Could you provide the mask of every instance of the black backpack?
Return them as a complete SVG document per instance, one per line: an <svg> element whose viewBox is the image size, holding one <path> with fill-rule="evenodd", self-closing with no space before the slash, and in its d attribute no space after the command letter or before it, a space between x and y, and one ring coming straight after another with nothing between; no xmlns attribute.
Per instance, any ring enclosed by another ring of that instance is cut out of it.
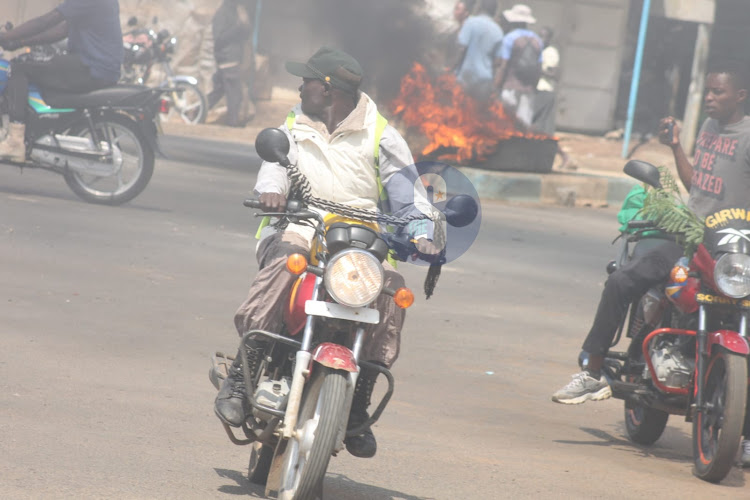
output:
<svg viewBox="0 0 750 500"><path fill-rule="evenodd" d="M541 75L541 64L540 59L541 49L541 45L537 39L528 36L518 38L515 42L512 55L514 58L512 66L513 72L519 81L523 84L535 87Z"/></svg>

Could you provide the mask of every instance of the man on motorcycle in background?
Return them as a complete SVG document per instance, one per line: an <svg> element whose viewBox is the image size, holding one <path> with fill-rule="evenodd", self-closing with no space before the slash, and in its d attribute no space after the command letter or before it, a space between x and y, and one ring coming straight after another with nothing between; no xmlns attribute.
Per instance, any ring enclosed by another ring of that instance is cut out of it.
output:
<svg viewBox="0 0 750 500"><path fill-rule="evenodd" d="M66 54L54 56L51 60L44 62L12 62L7 89L10 123L9 135L0 144L0 158L20 163L25 161L26 151L24 140L27 98L29 83L33 83L45 90L53 90L72 93L83 93L113 85L119 80L123 54L122 35L120 25L118 0L67 0L48 13L33 19L7 32L0 33L0 47L7 50L15 50L21 47L53 43L68 37L68 50Z"/></svg>
<svg viewBox="0 0 750 500"><path fill-rule="evenodd" d="M407 142L378 114L376 104L359 89L363 70L353 57L339 50L322 46L306 63L287 62L286 70L304 79L300 89L301 103L294 108L280 129L288 135L291 146L289 158L307 178L315 197L377 212L380 199L386 194L392 215L403 216L420 213L416 207L413 181L399 182L410 176L393 175L414 164ZM313 236L311 227L290 223L286 228L262 239L258 247L257 258L260 269L251 286L248 297L235 314L234 322L240 336L252 329L282 331L282 311L287 306L288 292L296 277L285 269L286 258L293 253L308 254ZM375 304L381 315L381 322L368 328L361 358L390 367L399 355L400 334L406 313L388 297L382 294ZM222 421L233 426L242 425L248 411L239 353L215 401L215 412ZM291 188L286 169L278 164L263 162L254 191L266 212L283 212ZM363 369L357 380L349 423L349 428L359 425L369 418L367 411L377 373ZM347 451L357 457L368 458L376 454L376 441L370 429L361 435L346 438ZM431 221L414 221L406 228L423 254L436 254L437 250L428 239L433 229ZM385 287L396 289L405 285L402 276L385 261ZM262 352L261 340L247 352L250 371L254 376L259 367L258 353ZM379 179L386 193L379 193ZM423 211L431 207L425 199Z"/></svg>
<svg viewBox="0 0 750 500"><path fill-rule="evenodd" d="M693 167L679 141L679 130L673 117L661 119L659 140L672 149L679 176L684 186L689 192L688 207L702 219L713 212L730 207L750 209L750 118L745 114L750 86L750 70L744 62L727 61L710 66L706 79L704 103L705 111L708 116L701 129L697 141ZM552 395L552 401L564 404L579 404L589 400L602 400L611 397L612 391L601 370L605 356L609 349L618 327L624 319L629 304L652 287L666 280L674 264L682 254L681 247L672 241L659 246L630 262L610 275L607 281L590 331L583 345L583 350L589 353L588 365L585 370L573 376L573 380ZM750 465L750 440L743 441L743 463ZM750 429L744 429L746 439Z"/></svg>

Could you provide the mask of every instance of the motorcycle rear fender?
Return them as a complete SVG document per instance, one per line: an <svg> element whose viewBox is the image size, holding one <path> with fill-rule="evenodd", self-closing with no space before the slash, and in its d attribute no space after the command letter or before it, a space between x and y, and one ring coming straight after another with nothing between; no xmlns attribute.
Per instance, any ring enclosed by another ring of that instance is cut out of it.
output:
<svg viewBox="0 0 750 500"><path fill-rule="evenodd" d="M717 346L721 347L730 352L746 356L750 355L750 348L745 338L744 338L737 332L729 330L720 330L708 333L708 340L707 345L709 353L713 352L713 349Z"/></svg>
<svg viewBox="0 0 750 500"><path fill-rule="evenodd" d="M198 86L198 81L195 77L187 75L176 75L169 78L160 85L164 88L170 84L180 83L184 83L189 85Z"/></svg>
<svg viewBox="0 0 750 500"><path fill-rule="evenodd" d="M321 343L314 351L312 357L312 361L336 370L342 370L355 373L359 371L357 362L351 350L338 344L330 343Z"/></svg>
<svg viewBox="0 0 750 500"><path fill-rule="evenodd" d="M161 156L165 156L159 147L158 138L159 132L156 124L153 119L147 119L138 120L137 123L145 138L149 146L153 151Z"/></svg>

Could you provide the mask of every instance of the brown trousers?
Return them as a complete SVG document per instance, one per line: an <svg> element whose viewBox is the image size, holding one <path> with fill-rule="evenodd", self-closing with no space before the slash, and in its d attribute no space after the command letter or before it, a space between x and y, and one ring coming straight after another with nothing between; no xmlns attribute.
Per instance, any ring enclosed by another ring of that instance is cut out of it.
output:
<svg viewBox="0 0 750 500"><path fill-rule="evenodd" d="M242 335L249 330L256 329L278 332L282 330L283 310L288 304L290 289L297 277L286 270L286 260L289 255L296 253L309 254L309 242L295 232L283 231L268 237L261 241L257 254L259 271L251 285L247 298L240 306L235 315L234 320L238 333ZM400 334L405 318L405 310L396 306L392 298L383 294L376 300L375 305L380 312L381 320L378 325L369 325L366 331L360 359L381 363L390 368L399 355L400 343ZM385 275L385 286L392 289L397 289L404 286L404 278L389 264L384 261Z"/></svg>

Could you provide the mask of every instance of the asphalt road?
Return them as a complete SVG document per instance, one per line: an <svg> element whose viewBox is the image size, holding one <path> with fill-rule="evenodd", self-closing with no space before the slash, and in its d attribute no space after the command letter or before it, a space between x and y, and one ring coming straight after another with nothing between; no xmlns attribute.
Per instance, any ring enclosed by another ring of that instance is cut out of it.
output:
<svg viewBox="0 0 750 500"><path fill-rule="evenodd" d="M240 204L253 185L257 160L219 145L199 158L200 143L166 138L171 160L159 160L149 188L129 205L114 208L84 204L71 193L61 178L44 171L0 169L0 498L224 499L263 496L245 480L248 450L230 444L211 409L215 391L206 378L211 352L237 348L231 316L244 297L256 266L253 258L255 218ZM435 297L425 302L421 294L408 315L400 359L394 369L397 385L391 405L375 428L380 448L376 457L366 461L343 454L333 459L325 485L327 498L349 500L393 499L616 498L750 498L744 472L736 467L721 485L705 484L692 476L689 426L674 416L661 440L649 448L632 445L625 437L621 402L614 400L571 407L551 403L548 397L576 371L576 356L600 292L616 226L615 210L484 204L481 235L466 256L444 268ZM401 265L410 285L419 291L426 268Z"/></svg>

